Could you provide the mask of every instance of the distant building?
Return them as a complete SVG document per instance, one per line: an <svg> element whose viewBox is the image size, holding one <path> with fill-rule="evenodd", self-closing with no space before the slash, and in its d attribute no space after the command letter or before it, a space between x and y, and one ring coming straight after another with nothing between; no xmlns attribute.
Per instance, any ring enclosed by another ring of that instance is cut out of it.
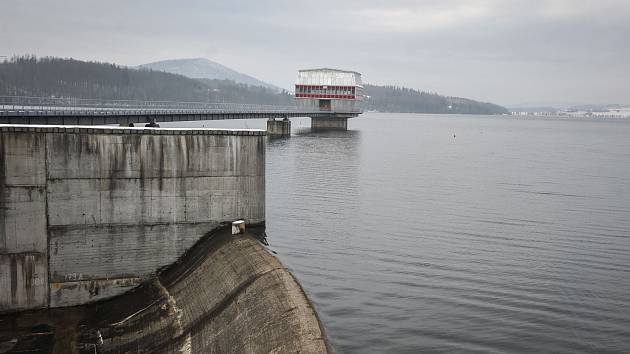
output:
<svg viewBox="0 0 630 354"><path fill-rule="evenodd" d="M361 79L361 74L357 72L325 68L315 69L299 70L295 88L295 96L298 107L312 110L327 111L345 113L361 113L363 109L364 95L364 90Z"/></svg>

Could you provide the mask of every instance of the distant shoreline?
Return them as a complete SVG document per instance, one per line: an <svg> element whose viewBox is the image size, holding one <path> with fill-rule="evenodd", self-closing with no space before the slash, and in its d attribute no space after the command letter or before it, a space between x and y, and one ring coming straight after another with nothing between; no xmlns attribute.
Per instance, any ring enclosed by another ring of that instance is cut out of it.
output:
<svg viewBox="0 0 630 354"><path fill-rule="evenodd" d="M522 118L536 118L541 120L550 119L556 120L560 119L569 120L571 119L576 120L587 120L591 121L604 120L630 120L630 116L604 116L600 115L588 116L580 116L576 115L572 116L560 115L545 115L523 114L513 115L515 114L488 114L466 113L434 113L412 112L395 112L373 111L367 111L363 113L363 115L374 114L399 114L422 115L458 116L484 116L499 117Z"/></svg>

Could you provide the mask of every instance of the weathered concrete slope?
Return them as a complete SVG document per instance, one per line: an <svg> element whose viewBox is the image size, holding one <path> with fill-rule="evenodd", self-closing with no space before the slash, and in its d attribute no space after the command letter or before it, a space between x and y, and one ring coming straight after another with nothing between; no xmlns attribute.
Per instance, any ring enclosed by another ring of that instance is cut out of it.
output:
<svg viewBox="0 0 630 354"><path fill-rule="evenodd" d="M124 353L328 353L325 337L313 308L299 285L287 270L252 235L232 236L228 228L224 227L214 231L199 242L175 264L132 291L114 298L74 308L43 310L0 318L0 347L13 345L6 353L41 349L49 353ZM11 345L11 333L19 340ZM42 336L42 328L48 329Z"/></svg>

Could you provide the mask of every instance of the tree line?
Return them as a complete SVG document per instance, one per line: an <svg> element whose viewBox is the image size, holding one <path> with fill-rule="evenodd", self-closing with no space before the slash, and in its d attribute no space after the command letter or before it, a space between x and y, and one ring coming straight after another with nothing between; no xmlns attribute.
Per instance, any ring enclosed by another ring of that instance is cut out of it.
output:
<svg viewBox="0 0 630 354"><path fill-rule="evenodd" d="M22 96L63 97L121 100L164 100L198 102L220 102L270 104L287 104L292 102L292 96L287 92L279 92L263 87L255 87L226 80L191 79L181 75L143 69L133 69L109 63L91 62L51 57L19 56L0 63L0 95L11 96Z"/></svg>
<svg viewBox="0 0 630 354"><path fill-rule="evenodd" d="M369 97L366 103L366 109L384 112L419 113L458 114L508 114L509 112L506 108L490 103L484 103L464 98L444 96L434 93L430 93L404 87L389 85L391 86L381 86L366 84L365 91Z"/></svg>
<svg viewBox="0 0 630 354"><path fill-rule="evenodd" d="M194 79L180 75L144 69L134 69L114 64L52 57L19 56L0 62L0 96L29 96L123 100L169 100L173 101L243 103L285 105L293 104L294 97L286 91L279 92L262 86L252 86L228 80ZM457 97L449 97L398 86L381 86L365 84L366 102L366 109L387 112L424 113L502 114L509 112L504 107Z"/></svg>

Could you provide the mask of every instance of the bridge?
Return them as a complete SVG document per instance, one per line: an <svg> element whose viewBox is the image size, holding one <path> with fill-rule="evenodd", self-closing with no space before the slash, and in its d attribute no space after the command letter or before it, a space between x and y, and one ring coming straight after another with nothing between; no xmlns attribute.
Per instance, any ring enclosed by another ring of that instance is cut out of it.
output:
<svg viewBox="0 0 630 354"><path fill-rule="evenodd" d="M311 117L313 128L330 128L347 129L347 119L358 116L361 112L356 110L350 110L342 112L294 105L272 105L225 103L158 101L85 99L18 96L0 96L0 124L77 125L121 125L148 124L153 127L162 122L241 119L268 119L269 133L282 135L291 129L288 118L297 117Z"/></svg>

